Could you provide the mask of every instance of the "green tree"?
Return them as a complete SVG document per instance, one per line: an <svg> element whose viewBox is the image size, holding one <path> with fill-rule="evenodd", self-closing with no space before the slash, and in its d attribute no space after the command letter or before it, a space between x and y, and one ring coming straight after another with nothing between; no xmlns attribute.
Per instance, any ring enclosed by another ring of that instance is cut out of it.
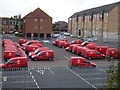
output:
<svg viewBox="0 0 120 90"><path fill-rule="evenodd" d="M15 27L16 30L20 29L19 28L18 24L16 24Z"/></svg>

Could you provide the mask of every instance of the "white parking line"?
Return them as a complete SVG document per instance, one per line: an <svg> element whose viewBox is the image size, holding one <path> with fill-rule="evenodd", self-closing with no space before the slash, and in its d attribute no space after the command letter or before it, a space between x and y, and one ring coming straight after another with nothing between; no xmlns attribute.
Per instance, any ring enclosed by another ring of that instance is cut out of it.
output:
<svg viewBox="0 0 120 90"><path fill-rule="evenodd" d="M31 76L32 76L33 79L38 89L39 88L40 88L33 75L29 68L28 69L29 71Z"/></svg>
<svg viewBox="0 0 120 90"><path fill-rule="evenodd" d="M54 76L55 73L49 68L48 69Z"/></svg>
<svg viewBox="0 0 120 90"><path fill-rule="evenodd" d="M105 70L101 69L98 70L105 72L103 73L107 73Z"/></svg>
<svg viewBox="0 0 120 90"><path fill-rule="evenodd" d="M66 68L72 72L74 74L84 81L89 85L96 89L98 89L93 85L92 85L86 80L73 71L67 67Z"/></svg>
<svg viewBox="0 0 120 90"><path fill-rule="evenodd" d="M66 56L64 56L65 58L69 60L70 59Z"/></svg>
<svg viewBox="0 0 120 90"><path fill-rule="evenodd" d="M89 79L85 79L88 80L97 80L104 79L108 79L106 78L91 78Z"/></svg>

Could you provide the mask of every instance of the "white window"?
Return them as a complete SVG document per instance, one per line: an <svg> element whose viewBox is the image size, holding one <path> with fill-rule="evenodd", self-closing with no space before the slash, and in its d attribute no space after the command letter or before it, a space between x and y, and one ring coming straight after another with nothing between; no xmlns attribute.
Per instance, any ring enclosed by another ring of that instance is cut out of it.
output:
<svg viewBox="0 0 120 90"><path fill-rule="evenodd" d="M3 24L6 24L6 21L3 21Z"/></svg>
<svg viewBox="0 0 120 90"><path fill-rule="evenodd" d="M37 22L37 19L34 19L35 22Z"/></svg>
<svg viewBox="0 0 120 90"><path fill-rule="evenodd" d="M43 22L43 19L40 19L40 22Z"/></svg>
<svg viewBox="0 0 120 90"><path fill-rule="evenodd" d="M41 27L40 25L40 29L43 29L42 25Z"/></svg>

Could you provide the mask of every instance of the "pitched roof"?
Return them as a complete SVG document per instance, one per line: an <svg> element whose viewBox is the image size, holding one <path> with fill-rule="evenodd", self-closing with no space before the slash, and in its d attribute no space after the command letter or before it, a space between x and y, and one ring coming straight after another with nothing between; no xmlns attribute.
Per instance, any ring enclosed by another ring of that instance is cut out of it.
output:
<svg viewBox="0 0 120 90"><path fill-rule="evenodd" d="M49 16L49 15L39 8L38 8L36 9L32 12L29 13L25 16L23 18L29 17L40 18L53 18Z"/></svg>
<svg viewBox="0 0 120 90"><path fill-rule="evenodd" d="M102 6L98 7L85 10L84 10L80 12L75 13L70 17L68 18L72 18L80 16L87 15L96 14L104 12L105 13L109 12L111 10L117 6L120 2L115 2L117 3L114 3Z"/></svg>

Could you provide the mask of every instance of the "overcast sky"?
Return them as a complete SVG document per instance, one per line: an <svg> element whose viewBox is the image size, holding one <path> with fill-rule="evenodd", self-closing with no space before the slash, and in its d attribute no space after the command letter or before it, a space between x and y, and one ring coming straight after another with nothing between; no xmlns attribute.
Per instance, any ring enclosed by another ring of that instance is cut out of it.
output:
<svg viewBox="0 0 120 90"><path fill-rule="evenodd" d="M60 21L65 21L67 22L69 17L76 12L77 12L88 9L95 7L96 7L108 4L114 3L120 1L118 0L0 0L0 17L10 17L16 15L21 14L22 18L23 17L30 12L34 11L35 9L39 7L40 8L53 18L53 22Z"/></svg>

